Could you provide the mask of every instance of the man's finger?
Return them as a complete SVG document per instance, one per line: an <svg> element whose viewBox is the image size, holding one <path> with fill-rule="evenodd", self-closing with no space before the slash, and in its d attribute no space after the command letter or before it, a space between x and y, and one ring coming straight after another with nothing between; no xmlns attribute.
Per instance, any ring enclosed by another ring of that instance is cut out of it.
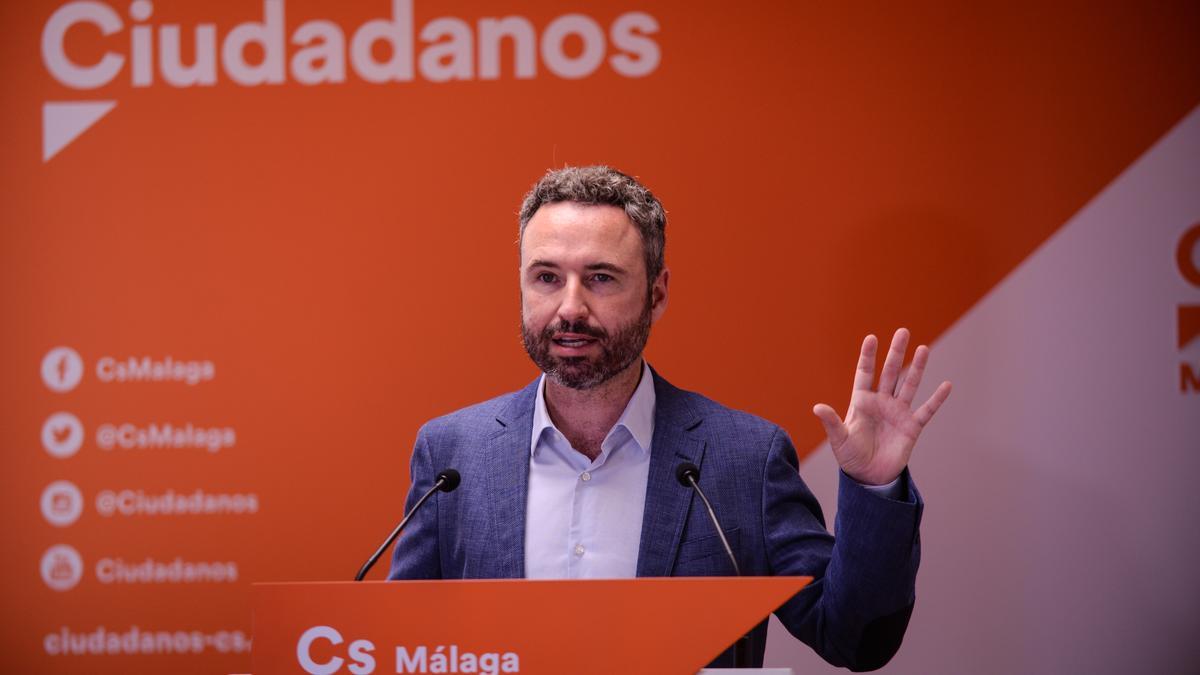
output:
<svg viewBox="0 0 1200 675"><path fill-rule="evenodd" d="M951 391L951 383L944 380L930 397L915 413L915 419L922 428L929 422L940 407L948 397Z"/></svg>
<svg viewBox="0 0 1200 675"><path fill-rule="evenodd" d="M898 377L903 363L909 338L909 333L907 329L902 327L895 332L883 365L879 381L878 391L889 395L894 394Z"/></svg>
<svg viewBox="0 0 1200 675"><path fill-rule="evenodd" d="M877 347L877 339L873 334L867 336L863 341L853 383L853 390L870 391L873 382Z"/></svg>
<svg viewBox="0 0 1200 675"><path fill-rule="evenodd" d="M922 345L915 350L913 361L907 370L896 395L898 399L907 406L911 405L921 381L928 360L929 350L926 346Z"/></svg>
<svg viewBox="0 0 1200 675"><path fill-rule="evenodd" d="M832 448L836 449L844 443L848 434L841 419L831 406L824 404L816 404L813 409L813 413L818 417L824 428Z"/></svg>

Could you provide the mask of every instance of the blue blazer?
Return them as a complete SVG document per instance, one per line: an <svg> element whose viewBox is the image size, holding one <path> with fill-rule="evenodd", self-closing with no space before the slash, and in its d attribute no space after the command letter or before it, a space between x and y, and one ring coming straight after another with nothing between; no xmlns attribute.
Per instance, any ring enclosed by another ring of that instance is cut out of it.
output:
<svg viewBox="0 0 1200 675"><path fill-rule="evenodd" d="M881 667L898 649L912 610L919 555L918 527L923 504L906 470L902 479L906 500L898 501L877 496L842 474L835 538L827 531L819 504L800 478L795 449L784 429L752 415L727 408L698 394L680 390L655 373L656 415L637 569L637 576L732 576L732 568L701 502L677 482L674 468L686 461L700 466L700 484L714 506L744 575L809 575L815 580L775 612L785 627L832 664L863 671ZM412 456L408 508L431 487L437 471L455 467L462 475L462 485L452 493L437 493L413 519L394 550L390 579L523 578L525 517L533 411L537 381L523 389L432 420L420 429ZM765 620L751 632L752 656L761 666L767 625ZM712 663L716 666L733 664L732 648Z"/></svg>

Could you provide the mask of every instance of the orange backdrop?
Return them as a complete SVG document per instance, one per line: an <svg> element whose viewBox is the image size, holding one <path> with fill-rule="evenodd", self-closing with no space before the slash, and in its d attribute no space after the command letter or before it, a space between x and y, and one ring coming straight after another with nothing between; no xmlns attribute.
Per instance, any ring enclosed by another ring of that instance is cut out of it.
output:
<svg viewBox="0 0 1200 675"><path fill-rule="evenodd" d="M564 14L581 13L604 31L630 11L652 16L658 29L641 33L662 57L648 75L625 77L607 59L622 53L608 38L601 65L577 80L556 75L539 52L533 78L515 78L512 44L503 46L499 79L428 80L368 83L347 63L344 83L301 85L287 66L283 84L238 85L219 61L213 86L173 87L156 68L150 86L134 86L132 34L147 26L157 51L164 26L181 25L184 61L195 51L194 26L212 23L219 45L238 25L263 21L268 3L157 1L141 22L125 4L73 3L110 8L123 27L109 35L84 22L65 31L63 53L85 67L112 53L127 59L115 78L91 90L68 87L47 68L42 42L50 18L69 2L25 2L0 5L3 157L0 161L3 485L0 504L9 541L2 564L4 670L51 672L210 672L248 668L249 654L89 656L47 654L47 635L107 631L250 631L249 582L348 579L401 514L411 441L423 420L521 386L536 376L519 343L515 212L522 194L547 167L607 162L643 179L667 205L672 305L651 339L648 358L672 382L782 423L804 453L823 438L809 408L819 400L843 407L860 337L908 325L922 343L933 340L1200 99L1196 4L919 3L818 6L809 3L541 2L415 2L414 31L453 16L473 31L487 17L523 16L541 36ZM255 514L102 516L98 496L120 491L254 494ZM101 449L95 435L102 424L232 427L237 442L216 452L193 448ZM102 583L94 566L116 560L235 562L235 583ZM359 26L394 12L385 0L333 3L287 0L284 23L285 63L298 49L290 36L304 22L323 19L340 27L347 41ZM206 382L102 382L95 367L105 357L212 361L216 377ZM44 103L116 101L114 109L44 162ZM44 355L61 344L77 350L85 367L80 385L64 394L49 390L40 374ZM38 573L47 549L65 542L81 554L83 576L70 591L51 590ZM49 524L39 505L47 484L70 480L84 497L82 515L67 527ZM40 437L49 415L73 413L86 431L81 449L68 459L51 456ZM589 42L576 34L561 41L567 59L581 59ZM244 58L254 64L267 50L251 45ZM377 43L372 58L386 61L391 52Z"/></svg>

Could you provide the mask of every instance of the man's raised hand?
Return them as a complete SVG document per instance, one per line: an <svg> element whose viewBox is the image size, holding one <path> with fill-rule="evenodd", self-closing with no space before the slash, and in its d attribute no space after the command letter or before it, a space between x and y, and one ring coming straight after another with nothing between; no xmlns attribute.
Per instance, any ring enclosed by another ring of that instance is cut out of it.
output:
<svg viewBox="0 0 1200 675"><path fill-rule="evenodd" d="M909 339L909 330L900 327L894 335L881 372L877 388L872 389L878 341L874 335L868 335L863 342L855 375L849 407L844 422L831 407L822 403L814 406L813 411L823 425L836 458L842 470L858 482L869 485L884 485L896 479L906 467L920 433L949 395L951 382L942 382L928 399L913 412L912 404L928 360L929 348L923 345L917 347L911 365L900 381L901 372Z"/></svg>

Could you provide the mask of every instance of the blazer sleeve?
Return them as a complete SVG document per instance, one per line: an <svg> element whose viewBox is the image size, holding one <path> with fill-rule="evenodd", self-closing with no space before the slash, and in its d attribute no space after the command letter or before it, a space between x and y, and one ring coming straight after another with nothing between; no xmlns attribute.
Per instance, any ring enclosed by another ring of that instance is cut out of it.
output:
<svg viewBox="0 0 1200 675"><path fill-rule="evenodd" d="M763 494L764 538L772 575L813 575L814 581L775 612L787 629L832 664L858 671L881 668L898 650L912 612L920 551L918 530L923 504L906 469L901 479L903 501L890 499L869 491L840 471L836 539L829 539L817 502L799 477L797 454L787 434L780 429L772 440L764 468Z"/></svg>
<svg viewBox="0 0 1200 675"><path fill-rule="evenodd" d="M441 579L442 575L439 548L439 504L441 493L436 493L412 519L394 546L388 580L409 579ZM423 427L419 432L411 458L410 469L410 487L405 506L405 514L410 511L422 495L432 488L434 481L434 471L430 447L431 443L428 427Z"/></svg>

